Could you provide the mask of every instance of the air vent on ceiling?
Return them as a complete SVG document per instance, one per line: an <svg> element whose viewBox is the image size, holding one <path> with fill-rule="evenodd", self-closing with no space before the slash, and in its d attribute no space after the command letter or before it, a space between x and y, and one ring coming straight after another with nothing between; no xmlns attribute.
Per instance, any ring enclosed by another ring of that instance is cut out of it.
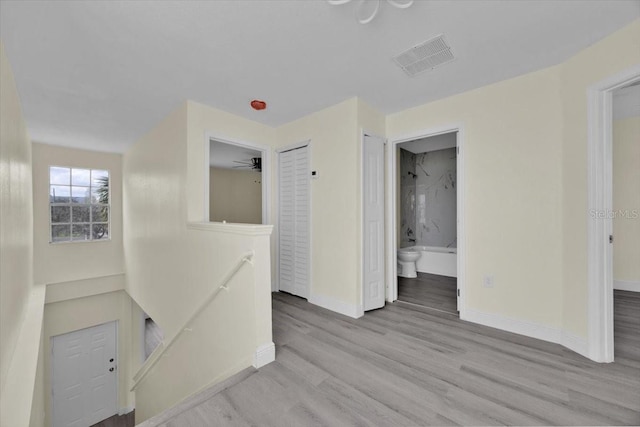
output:
<svg viewBox="0 0 640 427"><path fill-rule="evenodd" d="M441 34L394 57L394 61L410 76L414 76L423 72L452 61L455 59L450 48L445 41L442 34Z"/></svg>

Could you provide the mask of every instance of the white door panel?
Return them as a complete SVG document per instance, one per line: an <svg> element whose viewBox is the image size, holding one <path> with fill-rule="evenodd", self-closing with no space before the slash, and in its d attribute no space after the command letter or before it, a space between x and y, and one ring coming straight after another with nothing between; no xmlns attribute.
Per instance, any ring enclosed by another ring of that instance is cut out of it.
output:
<svg viewBox="0 0 640 427"><path fill-rule="evenodd" d="M305 298L309 298L309 283L310 223L309 219L310 209L309 163L307 146L279 153L279 285L279 289Z"/></svg>
<svg viewBox="0 0 640 427"><path fill-rule="evenodd" d="M53 414L53 427L86 427L101 421L117 413L117 398L116 321L53 337L52 372Z"/></svg>
<svg viewBox="0 0 640 427"><path fill-rule="evenodd" d="M365 135L363 147L363 262L363 303L365 311L383 307L385 300L384 265L384 139Z"/></svg>

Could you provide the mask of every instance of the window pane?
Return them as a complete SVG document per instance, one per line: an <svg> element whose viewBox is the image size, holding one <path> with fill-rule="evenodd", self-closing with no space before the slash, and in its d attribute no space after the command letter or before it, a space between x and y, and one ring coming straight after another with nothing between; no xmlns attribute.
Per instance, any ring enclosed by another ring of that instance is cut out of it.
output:
<svg viewBox="0 0 640 427"><path fill-rule="evenodd" d="M109 218L109 207L107 206L92 206L92 222L108 222Z"/></svg>
<svg viewBox="0 0 640 427"><path fill-rule="evenodd" d="M107 239L109 238L108 228L108 224L93 224L92 227L92 232L93 238L94 240Z"/></svg>
<svg viewBox="0 0 640 427"><path fill-rule="evenodd" d="M54 167L50 167L50 184L70 185L70 168Z"/></svg>
<svg viewBox="0 0 640 427"><path fill-rule="evenodd" d="M109 187L107 186L101 186L95 187L96 186L92 187L92 197L93 203L108 204L109 202Z"/></svg>
<svg viewBox="0 0 640 427"><path fill-rule="evenodd" d="M86 169L72 169L71 184L74 186L90 186L90 170Z"/></svg>
<svg viewBox="0 0 640 427"><path fill-rule="evenodd" d="M90 226L88 225L79 225L76 224L72 225L72 239L73 241L84 240L90 240L90 236L89 232L90 230Z"/></svg>
<svg viewBox="0 0 640 427"><path fill-rule="evenodd" d="M93 170L91 171L92 179L92 183L91 185L95 187L108 187L109 183L109 175L108 171L104 170Z"/></svg>
<svg viewBox="0 0 640 427"><path fill-rule="evenodd" d="M70 223L70 210L69 206L51 206L51 223Z"/></svg>
<svg viewBox="0 0 640 427"><path fill-rule="evenodd" d="M72 217L73 223L80 223L82 222L86 223L90 222L90 206L73 206Z"/></svg>
<svg viewBox="0 0 640 427"><path fill-rule="evenodd" d="M109 172L105 170L57 167L53 166L50 169L50 205L52 242L77 241L86 241L104 239L109 239Z"/></svg>
<svg viewBox="0 0 640 427"><path fill-rule="evenodd" d="M94 204L108 204L108 189L105 187L104 189L93 187L91 189L91 203Z"/></svg>
<svg viewBox="0 0 640 427"><path fill-rule="evenodd" d="M52 225L51 230L52 228L52 241L55 242L70 241L70 225Z"/></svg>
<svg viewBox="0 0 640 427"><path fill-rule="evenodd" d="M72 187L72 203L90 204L90 187Z"/></svg>
<svg viewBox="0 0 640 427"><path fill-rule="evenodd" d="M50 203L70 203L70 188L72 188L68 186L64 186L50 185Z"/></svg>

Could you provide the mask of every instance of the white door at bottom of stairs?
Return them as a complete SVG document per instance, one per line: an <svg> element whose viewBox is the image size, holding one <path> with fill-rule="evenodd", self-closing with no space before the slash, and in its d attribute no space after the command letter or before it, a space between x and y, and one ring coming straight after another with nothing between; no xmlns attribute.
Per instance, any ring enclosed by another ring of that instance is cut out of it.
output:
<svg viewBox="0 0 640 427"><path fill-rule="evenodd" d="M117 406L117 322L113 321L108 323L52 337L52 375L53 427L88 427L118 413Z"/></svg>
<svg viewBox="0 0 640 427"><path fill-rule="evenodd" d="M365 311L383 307L385 303L384 258L384 249L385 245L384 234L384 152L385 139L373 136L365 135L363 145L363 186L362 190L363 222L363 305Z"/></svg>

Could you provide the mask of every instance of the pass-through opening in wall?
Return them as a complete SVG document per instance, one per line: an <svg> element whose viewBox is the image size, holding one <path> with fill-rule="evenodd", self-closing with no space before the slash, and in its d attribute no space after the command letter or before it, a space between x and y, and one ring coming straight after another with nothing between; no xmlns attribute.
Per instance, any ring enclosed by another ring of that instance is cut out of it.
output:
<svg viewBox="0 0 640 427"><path fill-rule="evenodd" d="M238 223L245 224L268 224L269 202L268 192L269 170L269 152L267 148L255 144L225 140L220 138L208 137L206 157L205 210L205 220L213 222Z"/></svg>

